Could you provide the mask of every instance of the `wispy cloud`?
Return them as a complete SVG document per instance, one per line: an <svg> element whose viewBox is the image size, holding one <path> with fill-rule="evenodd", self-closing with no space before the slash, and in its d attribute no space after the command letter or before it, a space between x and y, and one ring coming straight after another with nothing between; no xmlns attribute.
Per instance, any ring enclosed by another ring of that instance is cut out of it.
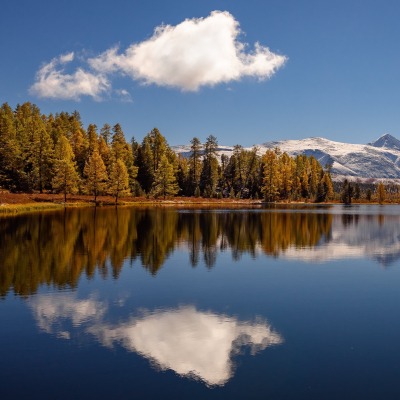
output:
<svg viewBox="0 0 400 400"><path fill-rule="evenodd" d="M74 60L74 53L72 52L53 59L48 63L42 66L37 73L36 78L36 82L30 87L30 93L38 96L44 98L71 100L79 100L81 96L90 96L96 100L100 99L102 94L106 93L111 89L111 84L106 76L98 72L93 73L80 68L71 74L65 73L65 64Z"/></svg>
<svg viewBox="0 0 400 400"><path fill-rule="evenodd" d="M102 94L111 91L110 77L116 74L121 74L143 83L177 88L183 91L195 91L204 86L213 86L223 83L238 81L244 77L252 77L262 80L270 78L287 60L286 56L273 53L270 49L256 42L253 50L248 51L248 45L238 40L241 33L238 21L228 12L214 11L208 17L188 19L175 26L163 25L156 28L152 37L142 42L133 44L123 51L116 47L108 49L99 55L86 60L87 71L81 68L71 75L65 74L62 65L73 60L73 53L65 54L43 66L37 74L37 80L30 90L42 97L76 99L83 95L99 98Z"/></svg>

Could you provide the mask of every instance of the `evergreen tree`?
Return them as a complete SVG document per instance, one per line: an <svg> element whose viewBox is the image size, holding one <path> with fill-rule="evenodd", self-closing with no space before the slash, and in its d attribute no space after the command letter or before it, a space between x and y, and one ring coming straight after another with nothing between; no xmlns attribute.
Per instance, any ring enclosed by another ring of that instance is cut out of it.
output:
<svg viewBox="0 0 400 400"><path fill-rule="evenodd" d="M104 143L105 142L107 146L108 145L110 144L111 132L111 128L109 124L105 123L101 129L100 132L100 136L104 139Z"/></svg>
<svg viewBox="0 0 400 400"><path fill-rule="evenodd" d="M178 185L180 189L180 194L185 196L189 195L193 195L191 188L189 175L189 171L188 160L181 156L178 159L177 180Z"/></svg>
<svg viewBox="0 0 400 400"><path fill-rule="evenodd" d="M348 205L351 204L353 193L353 189L350 183L346 178L343 183L341 194L341 200L343 203Z"/></svg>
<svg viewBox="0 0 400 400"><path fill-rule="evenodd" d="M191 195L195 193L196 189L200 184L200 179L202 167L201 156L201 144L200 140L195 136L191 141L191 146L190 150L191 150L189 157L189 171L190 189Z"/></svg>
<svg viewBox="0 0 400 400"><path fill-rule="evenodd" d="M200 187L205 197L211 197L215 194L218 181L218 160L216 155L218 144L216 137L210 135L206 140L204 147L204 152L203 165L200 180Z"/></svg>

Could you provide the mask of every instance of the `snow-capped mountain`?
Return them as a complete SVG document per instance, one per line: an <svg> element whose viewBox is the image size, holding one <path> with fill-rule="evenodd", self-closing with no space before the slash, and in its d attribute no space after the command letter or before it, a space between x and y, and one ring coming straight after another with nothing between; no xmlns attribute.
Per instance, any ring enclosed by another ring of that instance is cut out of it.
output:
<svg viewBox="0 0 400 400"><path fill-rule="evenodd" d="M313 156L324 166L329 163L332 167L332 175L337 178L347 177L351 179L362 178L385 179L400 179L400 141L387 133L375 141L368 144L352 144L332 141L324 138L317 137L298 140L288 140L267 142L257 146L259 149L259 154L263 154L268 149L279 148L282 152L286 152L290 155L305 154L309 156ZM187 158L190 154L190 146L174 146L174 150ZM223 154L232 155L233 147L227 146L218 146L218 153L219 157Z"/></svg>

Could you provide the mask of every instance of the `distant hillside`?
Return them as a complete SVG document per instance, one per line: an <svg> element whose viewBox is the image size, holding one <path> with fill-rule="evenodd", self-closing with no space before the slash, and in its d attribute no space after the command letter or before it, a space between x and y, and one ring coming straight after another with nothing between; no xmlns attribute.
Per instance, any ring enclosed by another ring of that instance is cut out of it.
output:
<svg viewBox="0 0 400 400"><path fill-rule="evenodd" d="M332 167L332 175L338 179L346 177L353 179L359 178L364 179L400 179L400 141L387 133L371 143L367 144L352 144L332 141L327 139L318 137L298 140L270 141L257 146L261 155L268 149L272 149L277 147L281 150L293 156L300 154L313 155L323 166L329 163ZM174 146L173 149L187 158L190 153L190 146ZM219 146L218 151L219 157L223 154L230 156L234 147L226 146Z"/></svg>

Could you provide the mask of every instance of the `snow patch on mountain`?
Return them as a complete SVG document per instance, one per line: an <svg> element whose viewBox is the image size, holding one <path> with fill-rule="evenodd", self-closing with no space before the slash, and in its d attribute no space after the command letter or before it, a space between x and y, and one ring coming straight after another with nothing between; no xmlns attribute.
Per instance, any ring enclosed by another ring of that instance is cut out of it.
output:
<svg viewBox="0 0 400 400"><path fill-rule="evenodd" d="M331 165L332 176L337 178L364 179L400 179L400 141L387 133L375 141L368 144L353 144L333 141L320 137L315 137L298 140L287 140L266 142L257 146L259 150L259 154L263 154L269 149L279 148L283 152L287 152L290 156L295 156L299 154L304 154L308 156L313 156L319 161L322 166ZM174 151L185 157L190 157L190 145L183 146L173 146ZM224 154L230 157L233 151L233 146L219 146L217 152L219 157ZM246 150L251 150L251 148L246 148Z"/></svg>

